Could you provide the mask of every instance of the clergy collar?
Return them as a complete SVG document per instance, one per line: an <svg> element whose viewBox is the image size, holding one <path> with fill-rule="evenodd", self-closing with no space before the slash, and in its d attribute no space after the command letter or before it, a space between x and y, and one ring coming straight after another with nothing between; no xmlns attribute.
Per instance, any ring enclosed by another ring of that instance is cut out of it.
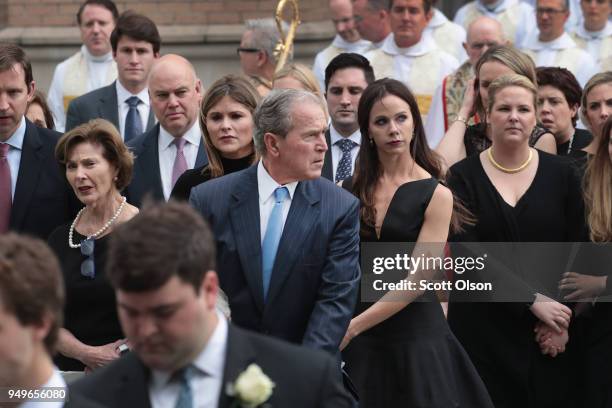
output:
<svg viewBox="0 0 612 408"><path fill-rule="evenodd" d="M546 42L543 42L538 39L539 33L537 30L534 30L531 35L527 38L524 48L535 51L539 51L547 49L552 50L561 50L575 47L576 45L569 35L565 31L561 36L554 40Z"/></svg>
<svg viewBox="0 0 612 408"><path fill-rule="evenodd" d="M609 36L612 36L612 22L608 21L603 29L599 31L588 31L584 26L584 21L576 27L575 33L580 37L586 40L598 39L602 39Z"/></svg>
<svg viewBox="0 0 612 408"><path fill-rule="evenodd" d="M99 63L112 62L113 58L112 52L108 52L108 53L101 56L94 56L88 51L87 47L83 44L81 47L81 52L85 57L88 61Z"/></svg>
<svg viewBox="0 0 612 408"><path fill-rule="evenodd" d="M385 53L392 55L399 55L415 57L424 55L431 51L436 45L430 34L427 30L424 30L420 41L411 47L403 48L398 47L395 41L394 34L389 35L385 40L381 48Z"/></svg>
<svg viewBox="0 0 612 408"><path fill-rule="evenodd" d="M433 16L429 23L428 22L427 28L432 29L437 28L445 24L449 21L447 17L441 12L437 9L436 8L432 8L433 14Z"/></svg>
<svg viewBox="0 0 612 408"><path fill-rule="evenodd" d="M349 42L345 40L339 35L337 34L332 41L332 45L336 47L347 51L348 52L356 52L360 50L367 49L371 44L369 41L361 39L355 42Z"/></svg>
<svg viewBox="0 0 612 408"><path fill-rule="evenodd" d="M492 13L497 14L501 13L510 7L516 4L518 0L502 0L497 3L495 7L491 9L487 7L483 4L481 0L476 0L476 5L477 9L485 13Z"/></svg>

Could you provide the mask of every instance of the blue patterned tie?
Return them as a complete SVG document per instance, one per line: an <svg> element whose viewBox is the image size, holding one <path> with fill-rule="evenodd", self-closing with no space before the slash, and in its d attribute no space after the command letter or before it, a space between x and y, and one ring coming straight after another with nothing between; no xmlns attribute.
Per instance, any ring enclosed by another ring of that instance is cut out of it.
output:
<svg viewBox="0 0 612 408"><path fill-rule="evenodd" d="M127 142L137 136L143 133L142 127L142 123L141 119L140 114L137 108L141 101L137 96L133 96L124 101L129 105L129 109L126 117L125 128L124 142Z"/></svg>
<svg viewBox="0 0 612 408"><path fill-rule="evenodd" d="M194 408L193 394L190 382L193 377L194 377L196 368L190 365L178 372L176 377L180 383L181 387L178 396L175 408Z"/></svg>
<svg viewBox="0 0 612 408"><path fill-rule="evenodd" d="M337 167L335 181L338 182L348 178L351 174L352 163L351 150L358 144L353 141L349 139L342 139L335 142L336 145L340 148L342 152L342 156L339 162Z"/></svg>
<svg viewBox="0 0 612 408"><path fill-rule="evenodd" d="M289 197L289 190L285 187L279 187L274 192L274 196L275 202L269 218L262 245L262 269L263 291L264 300L266 299L268 292L273 267L283 227L283 214L282 216L283 201Z"/></svg>

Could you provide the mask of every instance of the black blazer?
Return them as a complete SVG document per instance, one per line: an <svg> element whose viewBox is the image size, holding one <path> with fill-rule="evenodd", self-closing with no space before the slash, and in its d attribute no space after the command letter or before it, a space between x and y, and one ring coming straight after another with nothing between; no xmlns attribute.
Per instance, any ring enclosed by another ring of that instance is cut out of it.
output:
<svg viewBox="0 0 612 408"><path fill-rule="evenodd" d="M334 181L333 176L333 167L334 167L331 150L332 150L330 131L329 127L325 134L326 141L328 149L325 153L324 162L321 174L321 176L329 180Z"/></svg>
<svg viewBox="0 0 612 408"><path fill-rule="evenodd" d="M76 98L70 102L67 112L65 130L68 131L77 126L96 118L100 118L108 120L119 130L119 120L118 99L116 89L116 80L112 84L92 91ZM155 123L155 118L153 109L150 109L147 124L145 131L151 130Z"/></svg>
<svg viewBox="0 0 612 408"><path fill-rule="evenodd" d="M61 134L52 130L39 128L26 119L26 129L23 144L19 169L12 206L9 229L21 233L30 234L45 240L55 228L72 220L81 205L76 198L57 162L54 155L54 150Z"/></svg>
<svg viewBox="0 0 612 408"><path fill-rule="evenodd" d="M256 363L275 384L272 395L266 403L275 408L308 408L323 407L336 408L349 407L351 401L343 389L335 362L324 353L295 346L281 341L245 331L235 327L230 324L228 328L228 337L224 372L218 408L229 408L234 400L225 393L226 385L234 382L240 373L251 363ZM148 391L149 371L133 351L109 365L71 384L70 391L79 394L104 405L115 408L151 408ZM195 393L208 391L198 388Z"/></svg>
<svg viewBox="0 0 612 408"><path fill-rule="evenodd" d="M132 181L127 188L126 195L129 203L137 207L141 207L144 197L150 195L155 201L163 201L164 197L160 172L158 143L160 128L159 122L149 131L128 142L128 146L135 156L133 175ZM203 143L200 143L196 159L195 168L206 165L208 161Z"/></svg>

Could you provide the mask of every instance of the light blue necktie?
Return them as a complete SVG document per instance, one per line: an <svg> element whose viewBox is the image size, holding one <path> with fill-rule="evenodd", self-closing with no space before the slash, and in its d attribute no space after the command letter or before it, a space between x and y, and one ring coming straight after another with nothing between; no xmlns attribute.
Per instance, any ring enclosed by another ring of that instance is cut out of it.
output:
<svg viewBox="0 0 612 408"><path fill-rule="evenodd" d="M184 368L178 372L176 377L180 383L181 387L178 396L175 408L193 408L194 406L192 389L190 383L191 379L194 377L196 368L190 365Z"/></svg>
<svg viewBox="0 0 612 408"><path fill-rule="evenodd" d="M263 291L264 302L267 296L273 267L283 228L283 203L289 196L289 190L285 187L279 187L274 192L274 196L275 202L269 218L267 227L262 244L262 269Z"/></svg>
<svg viewBox="0 0 612 408"><path fill-rule="evenodd" d="M127 142L139 135L143 133L142 127L142 123L141 119L140 114L137 108L141 100L137 96L133 96L124 101L128 104L129 108L128 112L126 116L124 142Z"/></svg>

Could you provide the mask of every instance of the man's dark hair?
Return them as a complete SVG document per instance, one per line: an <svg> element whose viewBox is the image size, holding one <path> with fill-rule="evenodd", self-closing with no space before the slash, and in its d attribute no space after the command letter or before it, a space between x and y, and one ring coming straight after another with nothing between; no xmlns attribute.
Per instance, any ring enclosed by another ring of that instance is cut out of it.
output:
<svg viewBox="0 0 612 408"><path fill-rule="evenodd" d="M0 72L4 72L13 69L15 63L22 66L25 76L25 83L29 91L33 81L32 67L29 59L23 49L17 45L8 43L0 43Z"/></svg>
<svg viewBox="0 0 612 408"><path fill-rule="evenodd" d="M425 13L427 13L431 10L433 5L433 1L431 0L422 0L423 4L423 9ZM389 0L389 5L388 9L391 10L393 6L394 0Z"/></svg>
<svg viewBox="0 0 612 408"><path fill-rule="evenodd" d="M121 225L112 233L109 245L106 271L108 278L115 289L127 292L144 292L158 289L174 276L193 286L198 292L206 272L215 268L215 243L209 226L195 210L185 203L170 202L166 204L146 204L142 211L129 222Z"/></svg>
<svg viewBox="0 0 612 408"><path fill-rule="evenodd" d="M103 7L110 11L113 16L113 20L116 22L119 17L119 13L115 3L111 0L86 0L79 8L76 16L78 25L80 26L82 21L81 20L82 14L85 7L89 5L95 5Z"/></svg>
<svg viewBox="0 0 612 408"><path fill-rule="evenodd" d="M136 41L142 41L150 43L152 45L154 53L158 53L161 46L161 39L156 25L152 20L145 16L131 11L126 11L120 16L114 29L111 34L110 41L112 47L113 53L116 53L119 40L123 37L128 37Z"/></svg>
<svg viewBox="0 0 612 408"><path fill-rule="evenodd" d="M327 92L330 80L337 70L349 68L355 68L360 69L364 72L365 79L368 85L375 81L373 69L368 59L356 53L341 53L332 59L326 68L325 73L325 79L324 83L325 87L325 92Z"/></svg>
<svg viewBox="0 0 612 408"><path fill-rule="evenodd" d="M64 287L61 270L58 261L48 246L41 240L12 233L0 235L0 303L7 313L13 315L22 326L33 325L39 325L45 317L50 317L52 321L49 331L44 339L44 343L49 354L53 354L59 330L63 325Z"/></svg>

